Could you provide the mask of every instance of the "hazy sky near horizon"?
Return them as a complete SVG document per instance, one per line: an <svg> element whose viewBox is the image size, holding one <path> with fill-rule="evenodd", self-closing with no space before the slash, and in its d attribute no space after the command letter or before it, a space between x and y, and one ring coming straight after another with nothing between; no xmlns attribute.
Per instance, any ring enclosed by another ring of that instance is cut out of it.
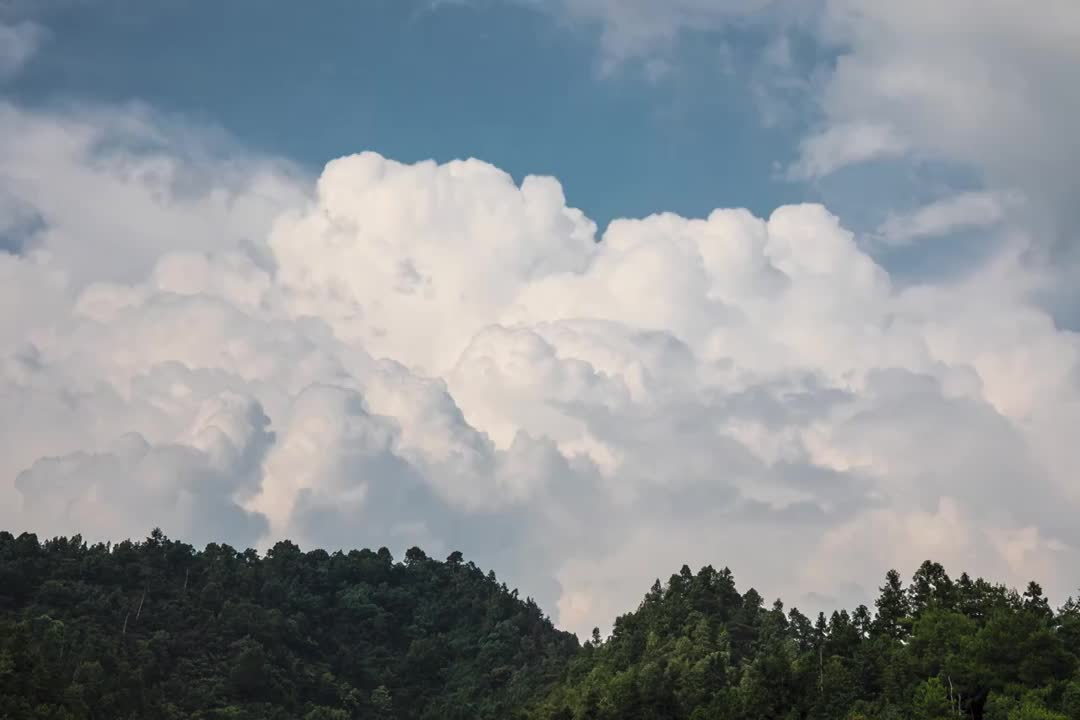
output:
<svg viewBox="0 0 1080 720"><path fill-rule="evenodd" d="M688 564L730 565L740 583L808 610L870 601L889 566L909 575L923 558L1019 584L1036 577L1061 601L1080 584L1080 451L1073 437L1080 422L1080 209L1080 6L1072 0L921 0L900 4L857 0L235 0L0 0L0 526L47 535L80 532L89 539L140 537L157 524L173 537L263 548L285 536L306 547L421 546L434 556L457 549L539 601L563 627L582 633L633 607L652 581Z"/></svg>

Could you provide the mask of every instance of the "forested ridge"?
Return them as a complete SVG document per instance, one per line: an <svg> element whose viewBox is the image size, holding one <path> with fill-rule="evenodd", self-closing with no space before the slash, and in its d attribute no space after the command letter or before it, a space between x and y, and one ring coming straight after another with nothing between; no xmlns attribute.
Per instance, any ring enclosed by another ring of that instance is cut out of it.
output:
<svg viewBox="0 0 1080 720"><path fill-rule="evenodd" d="M1035 581L1022 594L963 574L954 582L940 564L926 561L905 588L897 571L889 571L873 612L865 606L810 618L778 601L768 608L753 588L740 595L730 572L706 567L694 575L686 566L664 586L657 581L636 612L618 618L609 639L594 637L571 663L565 677L544 702L537 716L546 720L578 718L675 718L741 720L793 719L818 720L946 720L953 717L980 720L1080 720L1080 605L1071 599L1055 613Z"/></svg>
<svg viewBox="0 0 1080 720"><path fill-rule="evenodd" d="M263 556L214 543L200 551L155 532L143 542L87 545L78 537L40 542L32 535L0 534L0 718L159 719L183 718L316 720L424 718L513 718L556 679L580 646L573 635L556 630L533 601L524 600L456 553L439 563L413 548L397 563L386 549L329 554L321 550L303 552L292 542L279 542Z"/></svg>
<svg viewBox="0 0 1080 720"><path fill-rule="evenodd" d="M154 531L145 541L87 545L79 536L40 541L34 535L0 532L0 719L256 718L351 719L520 718L524 720L640 719L809 720L1080 720L1080 605L1071 599L1055 610L1034 581L1022 593L964 574L952 580L941 565L926 561L906 585L895 571L888 572L875 605L808 617L777 602L769 605L753 588L740 593L729 570L686 568L649 590L637 610L616 619L610 637L594 636L584 643L554 627L539 607L456 553L438 562L414 547L398 563L386 549L331 553L280 542L264 555L212 543L202 551Z"/></svg>

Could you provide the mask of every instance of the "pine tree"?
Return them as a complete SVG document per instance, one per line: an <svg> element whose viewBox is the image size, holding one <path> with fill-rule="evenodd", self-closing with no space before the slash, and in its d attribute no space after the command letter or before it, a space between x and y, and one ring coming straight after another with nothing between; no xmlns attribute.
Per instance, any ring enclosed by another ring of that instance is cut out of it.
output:
<svg viewBox="0 0 1080 720"><path fill-rule="evenodd" d="M899 573L893 569L886 574L886 584L879 589L881 594L875 602L877 612L872 631L877 635L899 640L907 634L909 611L910 607L908 597L903 588Z"/></svg>

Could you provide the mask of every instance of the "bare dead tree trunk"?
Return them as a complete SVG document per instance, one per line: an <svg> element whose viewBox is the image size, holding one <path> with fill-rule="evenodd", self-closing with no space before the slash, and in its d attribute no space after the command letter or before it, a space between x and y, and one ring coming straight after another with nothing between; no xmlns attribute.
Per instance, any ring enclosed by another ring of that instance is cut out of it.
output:
<svg viewBox="0 0 1080 720"><path fill-rule="evenodd" d="M189 578L190 568L186 568L188 569L185 569L185 578L183 586L183 592L186 593Z"/></svg>
<svg viewBox="0 0 1080 720"><path fill-rule="evenodd" d="M127 611L129 612L125 615L125 619L123 625L122 632L122 636L126 636L126 630L128 622L128 620L130 616L130 611Z"/></svg>
<svg viewBox="0 0 1080 720"><path fill-rule="evenodd" d="M954 707L957 717L962 716L963 712L962 709L962 696L959 692L954 690L953 681L952 683L951 675L947 675L947 679L949 684L949 688L950 704Z"/></svg>
<svg viewBox="0 0 1080 720"><path fill-rule="evenodd" d="M144 588L144 591L141 597L138 607L135 620L137 621L141 615L141 611L143 607L143 604L145 600L148 588Z"/></svg>

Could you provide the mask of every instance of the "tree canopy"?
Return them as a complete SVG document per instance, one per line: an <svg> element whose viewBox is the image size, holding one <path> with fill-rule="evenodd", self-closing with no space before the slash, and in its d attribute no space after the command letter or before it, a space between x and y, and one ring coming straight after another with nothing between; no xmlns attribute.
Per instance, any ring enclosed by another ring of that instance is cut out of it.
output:
<svg viewBox="0 0 1080 720"><path fill-rule="evenodd" d="M795 608L787 612L779 599L767 609L755 589L739 594L730 571L704 567L694 576L686 567L662 586L658 580L636 611L616 619L610 638L588 642L571 662L564 678L533 711L539 719L699 720L945 720L951 718L989 720L1080 720L1080 606L1071 599L1055 613L1037 583L1031 582L1023 594L964 574L954 582L940 564L928 561L918 568L906 589L895 569L887 572L872 614L866 606L819 615L813 621Z"/></svg>
<svg viewBox="0 0 1080 720"><path fill-rule="evenodd" d="M179 718L342 720L348 718L512 718L522 714L531 700L553 683L580 646L573 635L556 630L533 601L525 600L455 552L445 563L431 560L418 547L409 550L403 563L395 562L389 551L303 552L292 542L279 542L263 556L214 543L200 551L155 531L142 542L86 545L79 536L39 542L35 536L0 533L0 719Z"/></svg>
<svg viewBox="0 0 1080 720"><path fill-rule="evenodd" d="M906 585L897 571L887 572L874 605L809 617L777 600L769 606L754 588L740 593L730 570L683 568L665 583L656 582L635 611L617 618L608 638L597 631L581 646L575 636L556 629L537 605L453 552L443 563L412 547L398 563L387 549L329 553L280 542L264 555L213 543L199 551L156 530L143 541L88 545L79 536L46 540L0 532L0 719L160 718L345 720L349 719L698 720L1080 720L1080 604L1071 599L1055 611L1034 581L1021 592L963 574L954 581L941 565L927 560Z"/></svg>

